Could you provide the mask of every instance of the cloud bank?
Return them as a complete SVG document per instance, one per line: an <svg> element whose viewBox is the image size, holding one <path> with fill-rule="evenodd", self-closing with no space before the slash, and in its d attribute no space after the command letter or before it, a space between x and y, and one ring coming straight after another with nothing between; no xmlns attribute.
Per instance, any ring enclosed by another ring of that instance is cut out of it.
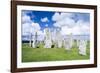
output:
<svg viewBox="0 0 100 73"><path fill-rule="evenodd" d="M34 23L36 22L32 21L30 16L26 14L29 12L28 11L26 12L22 12L22 35L29 35L31 33L34 35L36 31L38 35L41 35L42 33L41 29L40 31L41 28L39 24L40 23Z"/></svg>
<svg viewBox="0 0 100 73"><path fill-rule="evenodd" d="M63 35L67 35L71 33L74 35L89 35L90 30L89 26L89 22L83 21L85 20L80 19L76 21L74 21L76 20L72 18L75 18L75 13L57 13L57 12L52 16L52 20L56 22L52 25L54 25L54 27L58 27L61 28L61 34Z"/></svg>

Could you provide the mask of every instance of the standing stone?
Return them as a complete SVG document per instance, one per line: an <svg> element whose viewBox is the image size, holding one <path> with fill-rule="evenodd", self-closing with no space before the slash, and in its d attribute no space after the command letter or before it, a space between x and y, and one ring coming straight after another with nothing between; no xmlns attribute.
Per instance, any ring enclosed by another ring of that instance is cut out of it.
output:
<svg viewBox="0 0 100 73"><path fill-rule="evenodd" d="M32 34L30 32L30 34L29 38L30 36L29 41L29 46L32 47Z"/></svg>
<svg viewBox="0 0 100 73"><path fill-rule="evenodd" d="M45 41L45 46L43 47L47 48L51 48L52 43L51 38L51 33L49 28L46 28L45 31L45 39L44 43Z"/></svg>
<svg viewBox="0 0 100 73"><path fill-rule="evenodd" d="M84 55L86 55L86 44L87 44L85 40L80 40L79 45L79 54Z"/></svg>
<svg viewBox="0 0 100 73"><path fill-rule="evenodd" d="M68 39L67 37L65 40L64 38L64 42L63 45L64 43L64 48L67 50L71 50L70 41L69 37Z"/></svg>
<svg viewBox="0 0 100 73"><path fill-rule="evenodd" d="M56 39L57 37L57 47L60 48L62 47L62 36L60 32L61 31L58 31L57 35Z"/></svg>
<svg viewBox="0 0 100 73"><path fill-rule="evenodd" d="M71 49L73 46L73 38L71 33L70 35L66 35L67 38L64 39L64 46L66 50L71 50Z"/></svg>
<svg viewBox="0 0 100 73"><path fill-rule="evenodd" d="M52 36L56 37L54 39L55 47L60 48L62 47L62 36L60 30L61 32L61 28L57 27L56 27L54 31L55 35Z"/></svg>
<svg viewBox="0 0 100 73"><path fill-rule="evenodd" d="M38 39L37 31L35 31L35 35L34 40L35 38L35 44L34 42L36 48L37 46L38 48L38 42L37 37Z"/></svg>
<svg viewBox="0 0 100 73"><path fill-rule="evenodd" d="M32 39L33 43L32 41L32 47L35 48L35 39L33 35Z"/></svg>
<svg viewBox="0 0 100 73"><path fill-rule="evenodd" d="M69 36L69 43L71 49L73 46L73 37L72 32Z"/></svg>
<svg viewBox="0 0 100 73"><path fill-rule="evenodd" d="M76 39L77 48L79 45L79 39Z"/></svg>
<svg viewBox="0 0 100 73"><path fill-rule="evenodd" d="M52 45L55 45L53 46L57 48L57 34L55 33L57 33L56 29L57 28L53 29L52 34L51 38L52 36Z"/></svg>
<svg viewBox="0 0 100 73"><path fill-rule="evenodd" d="M30 28L29 40L29 46L32 47L32 28Z"/></svg>

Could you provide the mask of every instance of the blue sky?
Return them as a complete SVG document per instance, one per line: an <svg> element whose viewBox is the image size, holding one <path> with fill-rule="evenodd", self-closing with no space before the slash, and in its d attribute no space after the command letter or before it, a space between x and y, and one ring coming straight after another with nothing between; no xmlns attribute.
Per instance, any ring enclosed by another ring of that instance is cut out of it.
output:
<svg viewBox="0 0 100 73"><path fill-rule="evenodd" d="M64 36L66 34L73 33L75 35L89 35L90 29L89 30L90 24L90 14L88 13L83 13L67 12L56 12L40 11L24 10L22 10L22 22L23 34L25 34L29 32L31 30L28 30L32 27L33 27L33 31L35 26L36 26L37 29L38 27L38 32L39 30L41 34L43 33L43 29L46 27L50 28L55 27L59 27L61 28L61 32ZM30 26L33 24L31 23L35 24L34 26Z"/></svg>
<svg viewBox="0 0 100 73"><path fill-rule="evenodd" d="M52 19L51 19L54 13L55 12L42 11L32 11L24 10L21 12L26 12L27 15L30 16L31 20L36 23L40 23L39 24L41 28L41 29L45 28L48 23L48 27L53 27L54 20L53 22ZM44 18L47 17L49 21L47 22L43 22L40 20Z"/></svg>

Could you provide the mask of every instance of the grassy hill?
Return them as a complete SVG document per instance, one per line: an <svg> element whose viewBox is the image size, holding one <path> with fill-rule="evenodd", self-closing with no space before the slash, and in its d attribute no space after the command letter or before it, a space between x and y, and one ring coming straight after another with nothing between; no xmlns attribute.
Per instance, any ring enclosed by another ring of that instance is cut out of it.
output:
<svg viewBox="0 0 100 73"><path fill-rule="evenodd" d="M90 50L87 46L87 55L85 56L80 55L78 52L78 48L74 48L74 47L69 51L68 51L64 48L43 48L43 47L42 43L39 47L40 48L33 48L28 46L30 45L26 44L23 44L22 47L22 62L32 62L47 61L56 61L71 60L83 60L91 58L90 57Z"/></svg>

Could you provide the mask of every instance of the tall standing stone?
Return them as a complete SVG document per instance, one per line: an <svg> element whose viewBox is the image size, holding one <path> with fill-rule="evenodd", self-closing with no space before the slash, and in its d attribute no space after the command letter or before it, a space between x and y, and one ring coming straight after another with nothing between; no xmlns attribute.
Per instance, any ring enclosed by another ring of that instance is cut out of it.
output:
<svg viewBox="0 0 100 73"><path fill-rule="evenodd" d="M64 43L64 48L67 50L71 50L70 41L70 39L69 38L66 38L62 41L64 41L63 45Z"/></svg>
<svg viewBox="0 0 100 73"><path fill-rule="evenodd" d="M69 41L70 43L69 44L71 49L73 46L73 37L72 32L69 36Z"/></svg>
<svg viewBox="0 0 100 73"><path fill-rule="evenodd" d="M76 44L78 48L79 45L79 39L76 39Z"/></svg>
<svg viewBox="0 0 100 73"><path fill-rule="evenodd" d="M62 30L59 28L57 28L56 33L56 38L57 48L61 48L62 46L62 36L60 31Z"/></svg>
<svg viewBox="0 0 100 73"><path fill-rule="evenodd" d="M29 41L29 46L32 47L32 34L30 32L30 34L29 38L30 36Z"/></svg>
<svg viewBox="0 0 100 73"><path fill-rule="evenodd" d="M32 40L32 47L35 48L35 39L33 35Z"/></svg>
<svg viewBox="0 0 100 73"><path fill-rule="evenodd" d="M80 40L79 45L79 54L84 55L86 55L86 47L87 43L86 40Z"/></svg>
<svg viewBox="0 0 100 73"><path fill-rule="evenodd" d="M45 30L45 41L44 39L45 43L44 47L47 48L51 48L52 43L51 38L51 33L49 28L45 28L44 32Z"/></svg>

